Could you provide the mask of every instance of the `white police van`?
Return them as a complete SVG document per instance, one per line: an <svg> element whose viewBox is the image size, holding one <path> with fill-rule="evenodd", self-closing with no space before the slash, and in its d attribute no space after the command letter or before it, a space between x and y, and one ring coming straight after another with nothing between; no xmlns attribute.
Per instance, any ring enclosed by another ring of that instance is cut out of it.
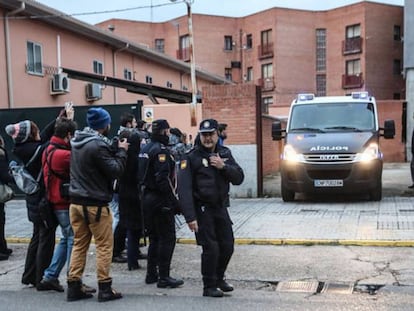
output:
<svg viewBox="0 0 414 311"><path fill-rule="evenodd" d="M383 155L379 146L379 137L382 136L387 139L393 138L395 134L395 125L393 120L385 120L383 129L379 127L377 109L375 98L371 96L366 92L355 92L348 96L336 96L316 97L312 94L301 94L292 102L287 123L286 129L282 129L280 120L272 124L272 140L286 139L281 156L281 194L284 201L293 201L296 193L332 193L367 193L371 201L379 201L382 197L382 181Z"/></svg>

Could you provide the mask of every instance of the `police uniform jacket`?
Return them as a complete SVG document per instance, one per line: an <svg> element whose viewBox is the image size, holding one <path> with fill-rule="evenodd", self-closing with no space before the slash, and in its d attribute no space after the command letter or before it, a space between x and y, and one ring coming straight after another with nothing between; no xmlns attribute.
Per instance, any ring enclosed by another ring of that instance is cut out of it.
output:
<svg viewBox="0 0 414 311"><path fill-rule="evenodd" d="M240 185L244 179L244 174L242 168L237 164L232 155L230 149L224 146L217 145L215 152L223 159L225 164L224 168L220 170L210 165L209 160L211 153L200 145L198 145L187 154L184 157L180 162L180 168L178 174L178 191L180 208L187 222L187 223L196 220L196 209L202 206L206 208L225 208L229 206L229 191L230 183L234 185Z"/></svg>
<svg viewBox="0 0 414 311"><path fill-rule="evenodd" d="M156 137L152 137L151 142L142 147L139 157L138 179L141 186L145 188L144 192L154 194L157 196L159 203L163 204L166 207L176 208L178 204L175 192L175 162L168 149L165 145L158 141Z"/></svg>

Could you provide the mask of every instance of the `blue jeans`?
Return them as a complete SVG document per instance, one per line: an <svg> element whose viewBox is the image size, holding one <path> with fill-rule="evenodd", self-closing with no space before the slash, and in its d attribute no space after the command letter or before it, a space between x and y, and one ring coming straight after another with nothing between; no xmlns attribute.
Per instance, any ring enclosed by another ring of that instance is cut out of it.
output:
<svg viewBox="0 0 414 311"><path fill-rule="evenodd" d="M62 236L59 243L55 249L51 263L44 273L43 279L47 280L58 279L60 273L66 262L69 271L70 259L73 245L74 235L70 222L69 211L67 210L56 210L54 212L57 218L59 224L61 228Z"/></svg>
<svg viewBox="0 0 414 311"><path fill-rule="evenodd" d="M119 222L119 205L118 194L116 193L114 193L111 201L109 204L109 206L112 211L113 218L112 229L114 233Z"/></svg>

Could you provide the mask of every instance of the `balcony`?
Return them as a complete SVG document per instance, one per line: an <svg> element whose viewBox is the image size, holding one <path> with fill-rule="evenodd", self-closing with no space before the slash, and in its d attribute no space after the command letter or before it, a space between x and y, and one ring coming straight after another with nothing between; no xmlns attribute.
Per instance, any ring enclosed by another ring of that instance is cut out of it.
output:
<svg viewBox="0 0 414 311"><path fill-rule="evenodd" d="M274 51L274 47L273 43L267 43L258 46L258 58L261 59L272 57L273 57Z"/></svg>
<svg viewBox="0 0 414 311"><path fill-rule="evenodd" d="M360 88L363 86L364 82L362 73L355 75L345 75L347 74L342 75L342 87L343 89Z"/></svg>
<svg viewBox="0 0 414 311"><path fill-rule="evenodd" d="M188 46L187 48L183 48L176 51L176 55L177 59L187 62L190 61L190 49Z"/></svg>
<svg viewBox="0 0 414 311"><path fill-rule="evenodd" d="M343 55L345 55L357 53L361 53L362 51L362 41L363 41L361 37L355 37L353 38L349 38L343 41L342 42L342 51Z"/></svg>
<svg viewBox="0 0 414 311"><path fill-rule="evenodd" d="M260 78L258 81L259 86L262 88L262 91L273 91L275 88L274 77L268 77L266 78Z"/></svg>

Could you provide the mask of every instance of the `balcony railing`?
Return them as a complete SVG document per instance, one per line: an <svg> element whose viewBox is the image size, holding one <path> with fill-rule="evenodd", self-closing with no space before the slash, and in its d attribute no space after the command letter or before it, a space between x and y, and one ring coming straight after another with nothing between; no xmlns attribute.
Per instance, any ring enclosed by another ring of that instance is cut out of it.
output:
<svg viewBox="0 0 414 311"><path fill-rule="evenodd" d="M274 51L274 47L273 43L267 43L258 46L258 58L260 59L264 58L273 57Z"/></svg>
<svg viewBox="0 0 414 311"><path fill-rule="evenodd" d="M260 78L258 81L259 86L261 87L263 91L273 91L275 88L274 77L268 77L266 78Z"/></svg>
<svg viewBox="0 0 414 311"><path fill-rule="evenodd" d="M176 51L177 59L185 61L190 61L190 48L183 48Z"/></svg>
<svg viewBox="0 0 414 311"><path fill-rule="evenodd" d="M363 76L361 72L360 74L354 75L345 75L347 74L342 75L342 87L343 89L358 88L362 87L364 83Z"/></svg>
<svg viewBox="0 0 414 311"><path fill-rule="evenodd" d="M343 55L358 53L361 53L362 51L362 38L360 37L356 37L354 38L347 38L346 40L342 41L342 49Z"/></svg>

